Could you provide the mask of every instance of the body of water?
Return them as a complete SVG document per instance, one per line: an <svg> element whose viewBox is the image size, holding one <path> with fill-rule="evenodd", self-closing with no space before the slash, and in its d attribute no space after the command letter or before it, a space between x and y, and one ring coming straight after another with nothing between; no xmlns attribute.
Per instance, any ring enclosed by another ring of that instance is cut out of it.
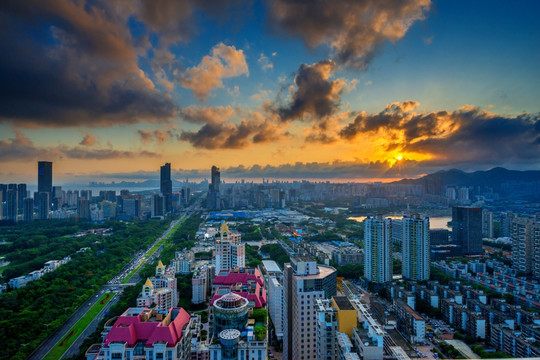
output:
<svg viewBox="0 0 540 360"><path fill-rule="evenodd" d="M451 229L447 224L451 221L451 217L430 217L430 229L445 229L449 230ZM347 218L350 220L354 220L360 222L361 222L367 218L366 216L360 216L358 217L351 217ZM385 218L398 219L402 219L403 216L385 216Z"/></svg>

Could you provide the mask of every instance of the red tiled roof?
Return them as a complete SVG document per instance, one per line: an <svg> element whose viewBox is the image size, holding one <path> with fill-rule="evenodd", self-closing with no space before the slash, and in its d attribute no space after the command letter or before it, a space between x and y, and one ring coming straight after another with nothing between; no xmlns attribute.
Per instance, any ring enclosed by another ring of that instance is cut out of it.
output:
<svg viewBox="0 0 540 360"><path fill-rule="evenodd" d="M254 270L254 274L229 272L227 275L220 275L216 276L213 282L213 285L233 285L239 283L246 285L248 284L248 281L255 281L261 286L263 286L263 280L259 270L255 268Z"/></svg>
<svg viewBox="0 0 540 360"><path fill-rule="evenodd" d="M167 346L173 347L182 337L182 330L190 320L190 315L182 308L171 308L170 312L177 309L178 313L173 321L167 326L162 326L162 321L150 321L146 322L142 321L140 314L136 316L120 316L111 329L105 338L104 347L108 347L111 342L126 342L128 347L133 347L139 341L144 341L147 347L151 347L154 342L160 341L167 342Z"/></svg>

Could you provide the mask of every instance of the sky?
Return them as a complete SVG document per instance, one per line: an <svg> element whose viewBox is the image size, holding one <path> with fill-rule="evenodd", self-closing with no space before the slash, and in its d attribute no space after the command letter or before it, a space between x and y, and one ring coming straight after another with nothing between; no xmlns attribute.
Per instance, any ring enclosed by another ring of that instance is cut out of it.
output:
<svg viewBox="0 0 540 360"><path fill-rule="evenodd" d="M224 178L322 179L360 181L382 181L417 176L445 169L484 170L499 166L511 169L540 169L540 24L537 20L539 1L327 0L252 0L163 0L117 1L7 0L0 3L0 182L36 182L37 160L53 161L54 183L86 183L90 181L143 180L159 176L159 166L169 161L175 178L208 176L212 165L220 167Z"/></svg>

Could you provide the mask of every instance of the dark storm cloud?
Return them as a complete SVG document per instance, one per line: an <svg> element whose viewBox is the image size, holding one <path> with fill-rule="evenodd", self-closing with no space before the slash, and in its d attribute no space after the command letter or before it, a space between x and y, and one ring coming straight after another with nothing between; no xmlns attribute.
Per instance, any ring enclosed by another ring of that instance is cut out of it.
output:
<svg viewBox="0 0 540 360"><path fill-rule="evenodd" d="M283 105L275 105L277 113L283 121L287 121L299 119L305 116L311 116L319 119L334 114L338 109L340 102L340 97L346 85L345 81L341 79L329 80L338 66L332 60L324 60L310 65L302 64L298 70L294 80L296 87L293 91L290 103Z"/></svg>
<svg viewBox="0 0 540 360"><path fill-rule="evenodd" d="M395 42L402 38L415 21L424 20L424 15L430 8L430 0L322 0L270 0L268 4L269 8L269 21L272 27L278 31L300 37L310 47L316 47L324 44L328 46L334 54L334 61L355 68L363 69L368 65L384 43L389 42Z"/></svg>
<svg viewBox="0 0 540 360"><path fill-rule="evenodd" d="M0 91L0 122L11 122L26 126L39 126L58 127L83 125L90 126L105 126L122 123L134 123L142 121L168 121L175 116L178 108L169 96L156 90L152 82L137 64L137 50L122 17L103 4L92 2L51 1L4 1L0 3L0 80L2 84Z"/></svg>
<svg viewBox="0 0 540 360"><path fill-rule="evenodd" d="M478 164L501 165L509 163L520 163L540 160L540 147L538 141L540 134L540 114L523 114L515 116L502 116L471 106L466 106L454 112L442 111L423 113L416 113L411 111L419 104L412 102L390 104L384 111L374 114L361 113L338 133L344 140L352 140L361 134L376 133L388 138L389 144L386 150L400 149L401 151L428 154L439 160L444 159L449 164Z"/></svg>
<svg viewBox="0 0 540 360"><path fill-rule="evenodd" d="M265 143L277 140L287 135L277 133L278 128L269 122L245 119L238 123L217 123L211 122L206 124L196 131L184 131L179 135L179 140L184 141L188 141L193 147L209 149L240 149L256 143Z"/></svg>
<svg viewBox="0 0 540 360"><path fill-rule="evenodd" d="M93 159L97 160L130 158L143 157L159 157L160 155L156 153L143 150L141 151L130 151L110 149L89 149L85 146L80 146L72 147L64 145L45 147L37 146L28 138L18 130L14 130L15 138L0 140L0 161L16 161L21 160L26 161L35 160L41 157L46 153L48 158L53 160L62 158L77 159Z"/></svg>

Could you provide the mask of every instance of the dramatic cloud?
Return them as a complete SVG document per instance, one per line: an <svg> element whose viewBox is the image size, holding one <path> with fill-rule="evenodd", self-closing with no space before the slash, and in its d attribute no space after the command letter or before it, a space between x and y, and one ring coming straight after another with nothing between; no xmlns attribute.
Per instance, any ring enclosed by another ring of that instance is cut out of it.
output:
<svg viewBox="0 0 540 360"><path fill-rule="evenodd" d="M187 141L193 146L197 148L214 149L234 149L245 148L251 144L264 143L278 140L288 136L288 133L282 133L282 125L270 116L254 111L245 112L238 109L233 110L229 107L223 108L201 107L191 107L182 109L186 112L186 120L196 123L205 123L202 127L196 131L184 131L179 135L179 140L183 141ZM232 122L227 120L233 118L240 117L239 122Z"/></svg>
<svg viewBox="0 0 540 360"><path fill-rule="evenodd" d="M0 91L0 122L12 122L25 126L40 126L57 127L85 125L90 126L106 126L122 123L134 123L142 121L167 121L174 118L177 108L171 97L156 90L153 83L138 65L138 50L121 14L97 3L46 0L42 1L4 1L0 6L0 73L2 84Z"/></svg>
<svg viewBox="0 0 540 360"><path fill-rule="evenodd" d="M95 144L96 140L94 136L90 134L85 134L85 135L79 144L85 146L91 146Z"/></svg>
<svg viewBox="0 0 540 360"><path fill-rule="evenodd" d="M308 115L319 119L331 115L337 111L340 101L340 97L347 84L343 79L329 80L338 65L330 60L324 60L310 65L302 64L298 70L294 80L297 89L291 88L292 94L290 104L279 106L276 110L282 120L286 121L298 119Z"/></svg>
<svg viewBox="0 0 540 360"><path fill-rule="evenodd" d="M350 123L341 130L339 134L344 140L352 140L363 134L377 134L387 139L387 150L396 150L430 155L434 160L457 166L461 164L480 164L493 165L515 164L540 160L540 114L523 114L512 117L499 115L468 105L454 112L442 111L423 113L412 112L418 104L412 100L402 103L389 104L384 111L374 114L361 113Z"/></svg>
<svg viewBox="0 0 540 360"><path fill-rule="evenodd" d="M325 44L331 49L337 62L355 68L364 69L370 62L385 42L395 42L402 38L414 22L424 19L425 13L430 7L430 0L336 0L332 1L322 0L307 1L303 0L273 0L268 2L270 22L277 31L284 31L288 34L298 36L310 47L316 47Z"/></svg>
<svg viewBox="0 0 540 360"><path fill-rule="evenodd" d="M192 123L198 124L217 123L222 123L227 121L231 119L236 115L237 109L235 109L230 106L222 107L224 106L218 106L214 107L210 106L189 106L182 109L181 114L181 118L186 121Z"/></svg>
<svg viewBox="0 0 540 360"><path fill-rule="evenodd" d="M158 144L163 144L168 140L176 136L173 130L177 129L175 128L158 129L154 130L144 129L137 130L137 133L141 139L142 143L148 143L154 140Z"/></svg>
<svg viewBox="0 0 540 360"><path fill-rule="evenodd" d="M182 75L180 83L183 87L191 89L196 97L202 102L206 99L212 90L223 87L223 79L249 74L248 67L243 50L238 50L233 46L228 46L222 43L220 43L211 49L211 55L207 55L203 57L200 64L194 67L187 69Z"/></svg>
<svg viewBox="0 0 540 360"><path fill-rule="evenodd" d="M26 161L35 160L43 156L43 154L47 154L47 158L55 160L64 158L77 159L95 159L99 160L108 159L146 157L159 157L160 155L156 153L142 150L138 152L109 149L94 149L90 150L86 147L79 146L75 147L71 147L64 145L45 147L36 146L33 142L18 130L14 128L15 138L0 140L0 161L11 161L24 160Z"/></svg>

